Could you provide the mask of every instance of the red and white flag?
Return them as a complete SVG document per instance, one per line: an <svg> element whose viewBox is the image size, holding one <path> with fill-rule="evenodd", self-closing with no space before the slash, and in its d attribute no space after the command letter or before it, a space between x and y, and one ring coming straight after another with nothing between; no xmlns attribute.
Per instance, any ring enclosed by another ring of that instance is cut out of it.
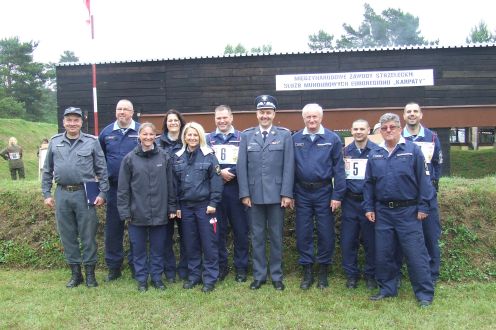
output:
<svg viewBox="0 0 496 330"><path fill-rule="evenodd" d="M85 21L89 24L91 24L91 13L90 0L83 0L86 7L88 11L88 19Z"/></svg>

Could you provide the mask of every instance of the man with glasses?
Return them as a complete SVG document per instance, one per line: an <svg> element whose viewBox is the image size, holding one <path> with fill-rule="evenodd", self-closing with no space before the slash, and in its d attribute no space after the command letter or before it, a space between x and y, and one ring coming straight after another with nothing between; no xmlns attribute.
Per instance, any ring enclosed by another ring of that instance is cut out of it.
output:
<svg viewBox="0 0 496 330"><path fill-rule="evenodd" d="M132 119L134 113L133 104L128 100L123 99L117 102L115 115L117 120L110 124L103 129L99 136L99 141L106 158L110 187L107 196L105 231L105 259L109 271L106 281L112 281L121 277L121 269L124 258L123 238L124 236L124 223L120 218L117 207L117 189L120 166L123 158L128 153L137 145L139 124ZM134 277L134 268L132 262L132 250L130 246L128 257L129 266Z"/></svg>
<svg viewBox="0 0 496 330"><path fill-rule="evenodd" d="M406 259L412 287L420 307L428 307L432 303L434 291L429 264L429 256L426 249L422 229L422 222L428 215L433 194L433 188L430 180L429 171L420 147L404 139L401 135L401 129L399 116L392 113L386 113L380 117L380 129L384 142L380 144L378 148L371 150L366 168L364 194L364 208L367 219L375 224L376 262L376 278L380 287L380 292L370 297L371 300L376 301L389 297L397 296L397 282L398 266L395 256L395 249L400 247Z"/></svg>

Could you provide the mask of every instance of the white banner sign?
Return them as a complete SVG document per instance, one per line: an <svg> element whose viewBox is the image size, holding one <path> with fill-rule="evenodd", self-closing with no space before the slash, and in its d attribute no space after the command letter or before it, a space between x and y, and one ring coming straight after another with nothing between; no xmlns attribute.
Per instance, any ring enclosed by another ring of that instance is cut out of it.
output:
<svg viewBox="0 0 496 330"><path fill-rule="evenodd" d="M381 88L402 87L425 86L430 86L434 85L433 69L425 69L421 70L380 71L360 72L332 73L303 74L291 75L276 75L276 91L307 90L334 89L369 88Z"/></svg>

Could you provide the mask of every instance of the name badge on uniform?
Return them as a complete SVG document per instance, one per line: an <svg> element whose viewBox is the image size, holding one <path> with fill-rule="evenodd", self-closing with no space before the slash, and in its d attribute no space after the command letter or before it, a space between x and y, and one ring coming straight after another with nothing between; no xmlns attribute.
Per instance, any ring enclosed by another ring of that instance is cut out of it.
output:
<svg viewBox="0 0 496 330"><path fill-rule="evenodd" d="M238 155L239 147L234 145L227 144L225 145L213 145L211 146L214 150L216 156L218 160L219 164L231 165L236 164L238 157Z"/></svg>
<svg viewBox="0 0 496 330"><path fill-rule="evenodd" d="M361 159L345 158L345 165L346 179L357 180L363 180L365 179L365 175L366 167L368 159Z"/></svg>
<svg viewBox="0 0 496 330"><path fill-rule="evenodd" d="M420 147L425 159L426 163L430 164L434 153L434 151L435 146L434 142L413 142L416 144Z"/></svg>
<svg viewBox="0 0 496 330"><path fill-rule="evenodd" d="M16 152L9 152L9 159L14 160L20 159L20 153Z"/></svg>

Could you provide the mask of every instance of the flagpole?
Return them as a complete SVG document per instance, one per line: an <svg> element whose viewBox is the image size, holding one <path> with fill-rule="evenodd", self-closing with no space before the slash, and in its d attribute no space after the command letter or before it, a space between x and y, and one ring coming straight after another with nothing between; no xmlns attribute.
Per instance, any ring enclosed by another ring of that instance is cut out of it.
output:
<svg viewBox="0 0 496 330"><path fill-rule="evenodd" d="M96 66L95 61L93 55L92 72L92 85L93 99L94 121L94 136L98 136L99 132L98 117L97 94L97 89L96 70ZM90 16L91 30L91 34L93 45L93 50L96 48L94 42L94 19L93 15Z"/></svg>
<svg viewBox="0 0 496 330"><path fill-rule="evenodd" d="M97 93L96 72L95 55L92 56L92 88L93 100L94 122L94 136L98 136L99 133L98 120ZM96 46L94 40L94 17L91 11L91 3L90 5L91 0L83 0L86 7L88 11L89 19L88 23L90 24L91 31L91 35L93 50L93 55L95 53Z"/></svg>

